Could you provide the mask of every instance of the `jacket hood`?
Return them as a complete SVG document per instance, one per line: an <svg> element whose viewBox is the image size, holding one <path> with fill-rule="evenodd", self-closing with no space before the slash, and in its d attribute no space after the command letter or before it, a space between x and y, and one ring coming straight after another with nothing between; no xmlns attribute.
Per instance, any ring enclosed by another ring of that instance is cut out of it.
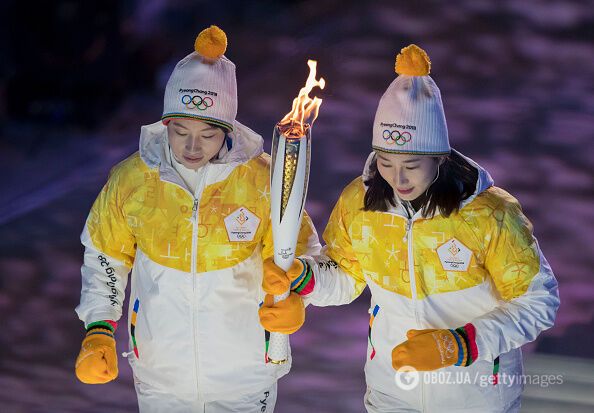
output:
<svg viewBox="0 0 594 413"><path fill-rule="evenodd" d="M494 185L494 181L488 171L482 167L480 165L470 158L451 148L451 150L463 158L478 171L478 177L474 193L460 204L460 208L462 208L471 202L481 193L490 187ZM368 180L371 176L370 167L376 156L375 151L370 153L366 161L362 177L364 182ZM399 199L395 194L396 201L400 204ZM366 190L367 186L365 186Z"/></svg>
<svg viewBox="0 0 594 413"><path fill-rule="evenodd" d="M246 126L235 120L233 132L228 132L227 136L231 137L232 145L229 150L225 144L219 153L219 158L211 162L220 164L243 163L258 156L263 153L263 138L258 134ZM165 159L165 150L168 144L167 133L167 127L160 121L151 124L142 126L141 129L139 149L141 159L146 163L149 168L153 168L158 167L163 159Z"/></svg>

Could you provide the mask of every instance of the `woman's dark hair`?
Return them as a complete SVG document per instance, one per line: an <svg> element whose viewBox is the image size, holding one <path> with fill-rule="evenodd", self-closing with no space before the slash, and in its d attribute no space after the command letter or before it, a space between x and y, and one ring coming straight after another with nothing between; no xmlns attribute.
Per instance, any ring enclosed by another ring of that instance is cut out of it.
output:
<svg viewBox="0 0 594 413"><path fill-rule="evenodd" d="M479 172L465 159L458 152L451 152L439 167L439 175L436 181L430 185L427 191L427 197L422 207L422 215L427 218L434 215L438 208L442 216L448 217L454 212L458 210L461 202L474 194ZM368 188L364 200L364 211L387 211L389 205L395 206L394 192L389 183L383 179L378 170L377 158L370 164L370 176L364 183Z"/></svg>

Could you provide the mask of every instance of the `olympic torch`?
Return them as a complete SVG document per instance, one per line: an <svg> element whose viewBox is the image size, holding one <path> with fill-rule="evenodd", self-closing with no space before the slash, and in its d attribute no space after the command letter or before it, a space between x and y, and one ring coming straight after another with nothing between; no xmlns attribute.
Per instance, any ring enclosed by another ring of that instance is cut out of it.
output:
<svg viewBox="0 0 594 413"><path fill-rule="evenodd" d="M315 87L324 88L326 81L322 78L316 81L316 61L308 60L310 70L306 85L300 91L298 97L294 99L292 110L274 127L271 153L272 157L271 174L271 220L274 250L274 263L287 272L295 258L297 241L301 225L308 185L311 150L311 131L313 123L317 117L322 100L316 97L310 99L309 92ZM271 332L266 357L267 363L282 364L288 361L288 335ZM274 297L275 303L289 297L290 291Z"/></svg>

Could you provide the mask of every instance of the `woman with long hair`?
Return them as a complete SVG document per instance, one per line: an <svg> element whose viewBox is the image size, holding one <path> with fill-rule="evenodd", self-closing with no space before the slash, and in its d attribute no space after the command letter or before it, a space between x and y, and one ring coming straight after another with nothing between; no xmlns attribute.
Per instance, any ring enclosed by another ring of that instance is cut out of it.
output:
<svg viewBox="0 0 594 413"><path fill-rule="evenodd" d="M430 62L426 52L414 45L402 49L396 60L397 76L380 100L373 127L373 151L367 160L363 174L345 188L334 208L323 236L327 245L321 256L301 256L286 274L269 260L265 264L265 291L281 291L288 284L308 302L320 306L347 304L358 297L367 285L371 291L369 342L365 371L368 388L364 399L367 412L518 412L523 387L521 347L552 326L559 303L557 282L532 233L532 227L515 198L495 185L485 169L450 147L440 91L429 74Z"/></svg>

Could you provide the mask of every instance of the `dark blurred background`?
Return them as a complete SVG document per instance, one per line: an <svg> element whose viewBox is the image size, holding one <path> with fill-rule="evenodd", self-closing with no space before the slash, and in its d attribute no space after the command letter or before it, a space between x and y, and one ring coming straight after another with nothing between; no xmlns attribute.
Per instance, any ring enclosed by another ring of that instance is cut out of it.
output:
<svg viewBox="0 0 594 413"><path fill-rule="evenodd" d="M110 167L137 149L140 126L160 119L164 86L175 63L191 51L196 33L213 23L225 29L230 43L226 55L237 64L239 120L264 136L269 151L272 128L290 108L292 100L307 77L307 58L318 59L318 73L327 79L323 102L314 130L312 173L307 207L321 233L342 188L360 173L370 149L372 122L379 99L394 77L394 57L401 48L413 42L424 48L432 59L432 75L442 92L452 145L490 170L496 182L519 199L559 280L562 303L555 326L525 348L527 372L564 375L564 384L546 387L531 385L526 389L523 412L594 412L594 184L594 1L585 1L348 1L344 0L278 1L103 0L34 2L3 1L0 6L0 174L3 178L0 193L0 401L2 412L125 412L137 410L130 369L121 358L119 380L103 386L83 385L75 380L73 366L84 330L74 311L79 299L82 250L78 238L91 205L107 177ZM363 412L364 372L369 297L367 293L349 306L323 309L309 308L306 326L293 337L294 368L281 382L277 412ZM125 350L126 328L118 330L119 351Z"/></svg>

